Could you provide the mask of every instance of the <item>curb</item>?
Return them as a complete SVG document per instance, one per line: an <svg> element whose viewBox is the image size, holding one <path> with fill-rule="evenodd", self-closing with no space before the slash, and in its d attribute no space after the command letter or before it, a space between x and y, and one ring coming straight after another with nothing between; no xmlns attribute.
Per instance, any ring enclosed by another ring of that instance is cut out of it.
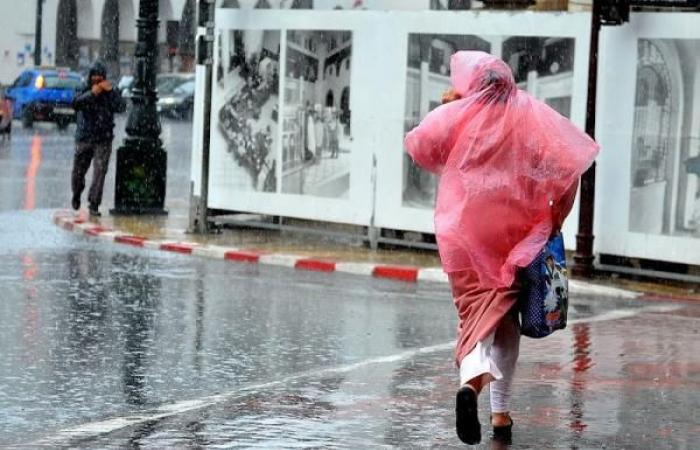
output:
<svg viewBox="0 0 700 450"><path fill-rule="evenodd" d="M423 283L427 282L448 284L448 275L439 267L423 268L411 266L348 262L342 262L319 258L281 253L268 253L255 250L213 245L203 245L191 242L177 242L162 240L151 240L146 237L127 234L88 222L83 218L75 216L71 211L61 210L54 213L53 222L67 231L124 245L170 252L213 259L226 260L236 263L256 264L287 267L299 270L327 273L337 272L392 280L411 283ZM632 299L642 297L646 294L570 279L569 286L570 292L580 295L593 295Z"/></svg>

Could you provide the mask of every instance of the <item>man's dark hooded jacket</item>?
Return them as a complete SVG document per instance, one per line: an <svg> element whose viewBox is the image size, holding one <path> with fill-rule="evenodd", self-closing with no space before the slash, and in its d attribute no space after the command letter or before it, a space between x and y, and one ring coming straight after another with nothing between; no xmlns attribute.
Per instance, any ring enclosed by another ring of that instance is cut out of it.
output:
<svg viewBox="0 0 700 450"><path fill-rule="evenodd" d="M91 76L100 75L106 79L106 68L101 62L96 62L89 71L85 88L75 97L73 104L77 114L76 142L85 143L98 143L112 140L114 136L113 132L114 126L114 114L124 112L126 108L126 104L118 90L114 88L110 91L105 91L96 96L91 91L92 87Z"/></svg>

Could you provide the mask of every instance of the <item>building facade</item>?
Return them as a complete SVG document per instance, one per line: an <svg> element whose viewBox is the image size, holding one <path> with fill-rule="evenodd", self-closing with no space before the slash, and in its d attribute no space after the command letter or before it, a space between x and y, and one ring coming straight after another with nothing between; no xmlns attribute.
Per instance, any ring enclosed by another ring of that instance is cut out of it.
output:
<svg viewBox="0 0 700 450"><path fill-rule="evenodd" d="M44 0L42 26L42 65L56 65L84 71L96 58L104 59L108 66L112 78L131 73L134 47L137 35L136 22L138 15L139 0ZM36 1L0 0L0 5L14 13L0 16L0 83L5 84L11 83L21 71L34 65L34 54ZM160 24L159 42L162 71L190 70L193 50L193 27L194 0L159 0ZM188 29L181 28L182 23L189 25Z"/></svg>

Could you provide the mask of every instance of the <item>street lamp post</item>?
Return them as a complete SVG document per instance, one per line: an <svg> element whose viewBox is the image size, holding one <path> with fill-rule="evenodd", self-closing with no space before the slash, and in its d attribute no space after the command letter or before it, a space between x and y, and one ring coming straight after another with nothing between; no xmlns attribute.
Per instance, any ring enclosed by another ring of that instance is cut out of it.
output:
<svg viewBox="0 0 700 450"><path fill-rule="evenodd" d="M115 190L115 206L111 213L117 215L148 214L167 214L165 208L167 155L160 138L161 126L157 111L156 73L158 24L158 0L140 0L137 24L138 36L135 53L135 67L132 106L127 120L126 129L127 136L117 152Z"/></svg>
<svg viewBox="0 0 700 450"><path fill-rule="evenodd" d="M596 165L594 161L592 166L582 175L580 189L579 224L576 239L576 248L572 270L573 275L587 278L592 276L594 270L593 261L594 263L593 248L594 236L593 232L595 191L595 175ZM585 131L591 138L595 139L595 128L597 89L599 36L601 27L600 8L602 4L601 0L592 0L592 6L591 31L589 53L589 62L587 104Z"/></svg>
<svg viewBox="0 0 700 450"><path fill-rule="evenodd" d="M598 56L601 27L605 25L620 25L625 22L629 21L630 0L592 0L591 31L590 37L587 105L585 131L591 138L595 139L597 90ZM594 256L593 252L594 232L595 181L596 173L596 165L594 161L592 165L582 176L580 187L579 222L578 232L576 236L576 248L572 270L573 275L590 278L594 273Z"/></svg>

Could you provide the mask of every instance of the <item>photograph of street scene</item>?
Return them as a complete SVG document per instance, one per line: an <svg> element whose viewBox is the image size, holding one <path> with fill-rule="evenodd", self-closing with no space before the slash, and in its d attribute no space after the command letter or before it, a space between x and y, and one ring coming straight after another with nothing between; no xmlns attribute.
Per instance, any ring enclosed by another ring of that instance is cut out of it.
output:
<svg viewBox="0 0 700 450"><path fill-rule="evenodd" d="M230 155L230 167L226 168L227 177L237 190L250 190L264 192L277 192L276 157L279 102L279 72L280 32L265 30L228 30L218 33L219 45L218 63L216 67L216 79L213 90L213 99L223 99L223 105L215 112L218 116L218 131L225 140L227 151Z"/></svg>
<svg viewBox="0 0 700 450"><path fill-rule="evenodd" d="M433 109L440 105L441 94L450 86L450 59L453 53L462 50L480 50L499 56L511 67L519 88L529 92L566 117L570 117L573 80L574 39L552 37L490 36L431 34L410 34L409 38L404 133L409 132ZM436 195L437 177L417 167L408 155L404 153L403 176L403 206L428 209L433 207Z"/></svg>
<svg viewBox="0 0 700 450"><path fill-rule="evenodd" d="M645 39L638 41L636 88L633 131L632 136L631 185L629 212L629 231L644 233L700 237L700 138L698 134L698 119L700 112L700 92L697 88L700 84L700 39Z"/></svg>
<svg viewBox="0 0 700 450"><path fill-rule="evenodd" d="M292 31L287 32L284 108L282 116L283 125L282 144L282 192L287 193L336 198L348 198L350 185L351 130L350 121L350 78L352 47L352 33L347 31Z"/></svg>

